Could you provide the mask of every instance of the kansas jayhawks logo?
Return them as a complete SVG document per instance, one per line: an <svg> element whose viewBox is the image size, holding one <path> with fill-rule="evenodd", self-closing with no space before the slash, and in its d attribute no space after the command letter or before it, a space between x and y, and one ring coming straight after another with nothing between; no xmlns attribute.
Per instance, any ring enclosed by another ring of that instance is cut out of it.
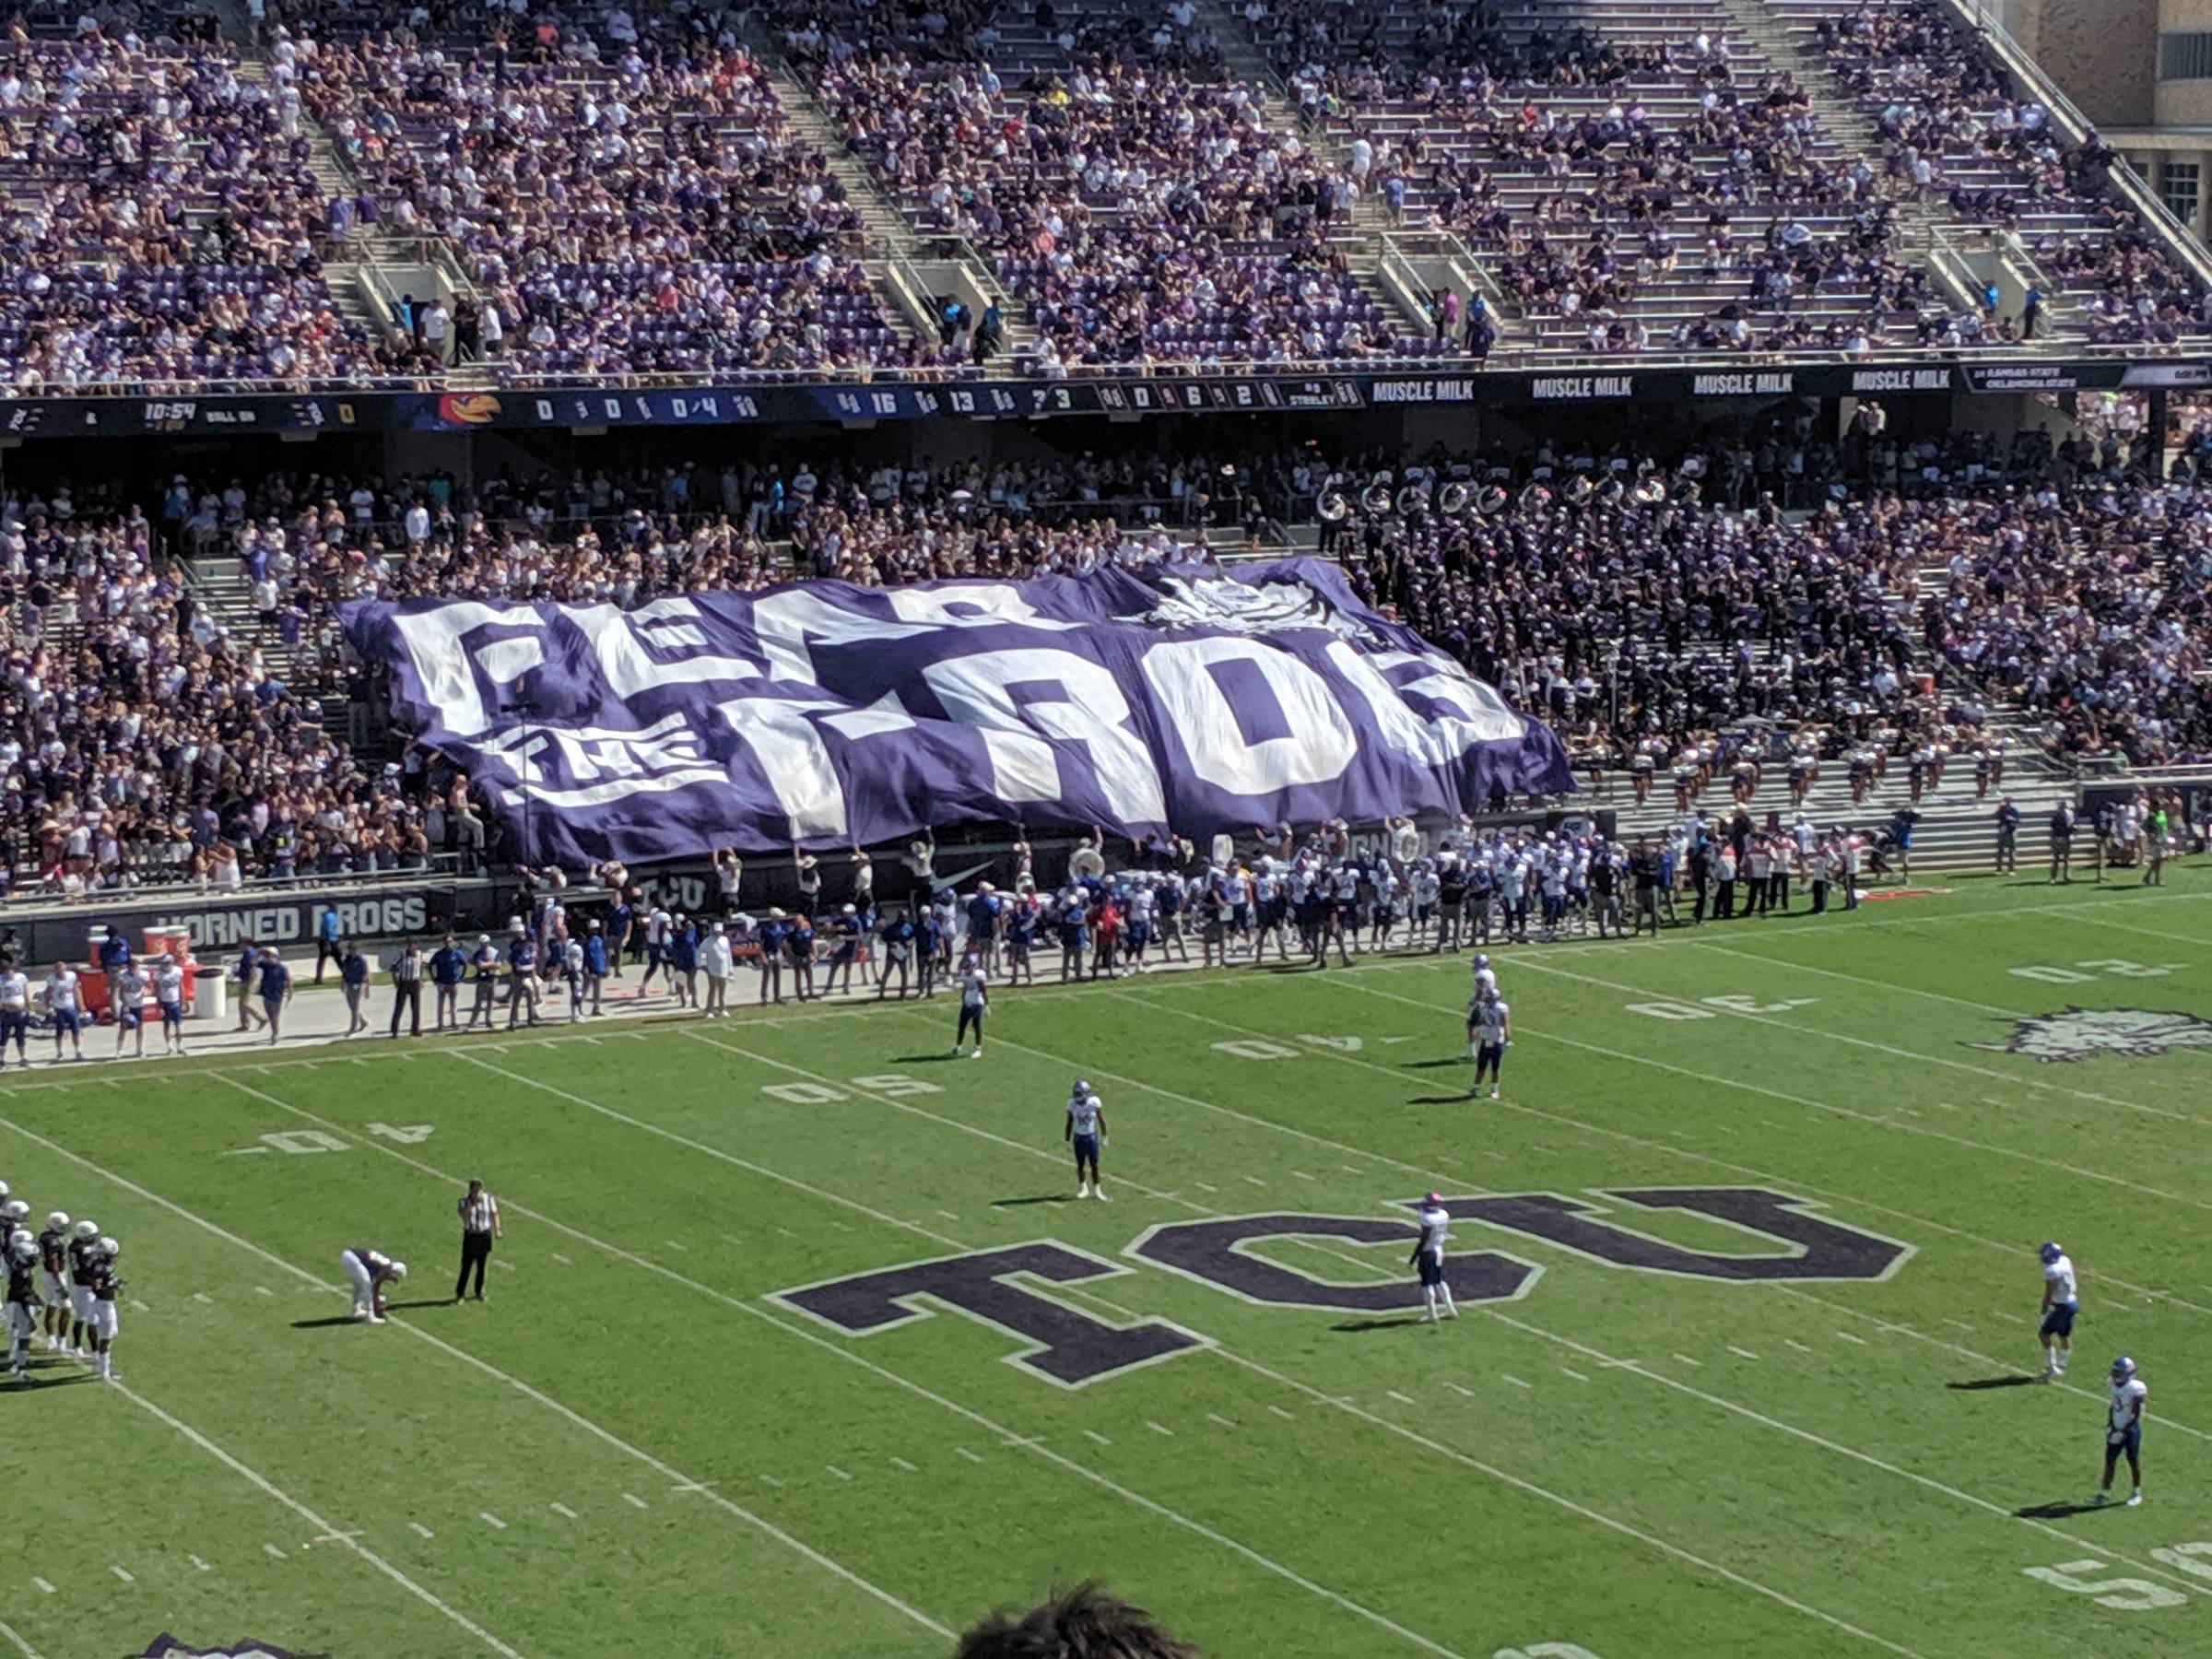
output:
<svg viewBox="0 0 2212 1659"><path fill-rule="evenodd" d="M1968 1043L1964 1046L2030 1056L2042 1063L2075 1062L2100 1054L2147 1057L2183 1048L2212 1048L2212 1023L2189 1013L2129 1009L2086 1009L2071 1007L2063 1012L2018 1021L2009 1040L2000 1043Z"/></svg>

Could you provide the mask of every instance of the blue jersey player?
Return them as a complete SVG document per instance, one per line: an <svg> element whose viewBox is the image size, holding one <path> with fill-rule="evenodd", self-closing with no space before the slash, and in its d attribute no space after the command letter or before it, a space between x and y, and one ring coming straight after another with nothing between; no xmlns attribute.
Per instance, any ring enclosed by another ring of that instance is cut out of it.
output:
<svg viewBox="0 0 2212 1659"><path fill-rule="evenodd" d="M1444 1271L1443 1252L1450 1218L1437 1192L1426 1194L1418 1216L1420 1234L1409 1264L1417 1268L1426 1310L1425 1320L1434 1324L1441 1316L1456 1319L1457 1315Z"/></svg>
<svg viewBox="0 0 2212 1659"><path fill-rule="evenodd" d="M2108 1387L2109 1401L2102 1482L2089 1501L2100 1506L2111 1503L2111 1490L2118 1460L2124 1454L2130 1469L2132 1489L2125 1507L2139 1507L2142 1501L2140 1463L2141 1426L2148 1387L2137 1377L2135 1360L2124 1356L2112 1361Z"/></svg>
<svg viewBox="0 0 2212 1659"><path fill-rule="evenodd" d="M2044 1274L2040 1335L2044 1350L2043 1382L2064 1378L2070 1357L2070 1336L2078 1309L2077 1280L2074 1265L2057 1242L2048 1241L2041 1245L2040 1255Z"/></svg>
<svg viewBox="0 0 2212 1659"><path fill-rule="evenodd" d="M1073 1150L1078 1175L1077 1199L1094 1196L1103 1203L1109 1201L1103 1191L1099 1169L1099 1152L1106 1138L1106 1126L1100 1100L1087 1081L1077 1080L1066 1108L1065 1138Z"/></svg>

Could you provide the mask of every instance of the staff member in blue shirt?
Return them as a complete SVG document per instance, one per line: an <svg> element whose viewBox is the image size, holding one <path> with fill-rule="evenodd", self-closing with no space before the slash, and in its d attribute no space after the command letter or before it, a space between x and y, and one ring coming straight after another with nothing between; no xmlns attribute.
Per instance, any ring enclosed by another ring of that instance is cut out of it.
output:
<svg viewBox="0 0 2212 1659"><path fill-rule="evenodd" d="M463 1031L473 1030L477 1020L482 1019L488 1031L492 1029L497 991L497 979L502 958L488 934L480 934L470 961L474 996L471 1015Z"/></svg>
<svg viewBox="0 0 2212 1659"><path fill-rule="evenodd" d="M293 992L291 971L282 960L276 949L273 947L260 950L258 967L258 987L272 1046L279 1041L282 1012Z"/></svg>
<svg viewBox="0 0 2212 1659"><path fill-rule="evenodd" d="M604 983L609 971L609 953L601 921L594 918L588 923L586 935L583 941L583 976L591 999L591 1014L597 1017L602 1011L601 1002Z"/></svg>
<svg viewBox="0 0 2212 1659"><path fill-rule="evenodd" d="M315 968L315 983L322 983L325 962L335 961L342 965L345 943L341 936L340 919L335 905L327 902L319 908L316 917L317 959Z"/></svg>
<svg viewBox="0 0 2212 1659"><path fill-rule="evenodd" d="M253 1007L262 953L255 943L250 939L243 943L241 956L232 971L232 978L236 981L239 1002L239 1020L237 1030L241 1033L250 1031L256 1023L267 1023Z"/></svg>
<svg viewBox="0 0 2212 1659"><path fill-rule="evenodd" d="M431 956L429 966L435 991L435 1031L444 1031L450 1022L457 1023L457 991L466 972L467 958L458 946L456 936L450 933L444 936L441 947Z"/></svg>
<svg viewBox="0 0 2212 1659"><path fill-rule="evenodd" d="M349 1012L349 1023L346 1035L349 1037L366 1029L369 1023L362 1015L362 1005L370 977L371 968L367 959L355 943L342 940L337 947L341 987Z"/></svg>
<svg viewBox="0 0 2212 1659"><path fill-rule="evenodd" d="M782 1002L782 974L789 929L785 913L780 907L771 907L757 932L761 974L760 1003Z"/></svg>
<svg viewBox="0 0 2212 1659"><path fill-rule="evenodd" d="M699 968L700 938L696 924L689 917L679 914L676 919L671 936L670 950L675 973L671 977L671 983L676 991L679 1006L698 1007L697 976Z"/></svg>
<svg viewBox="0 0 2212 1659"><path fill-rule="evenodd" d="M533 1028L540 1024L537 1013L536 948L529 934L518 923L512 929L506 958L509 973L508 1030L515 1029L520 1016L526 1012L528 1025Z"/></svg>

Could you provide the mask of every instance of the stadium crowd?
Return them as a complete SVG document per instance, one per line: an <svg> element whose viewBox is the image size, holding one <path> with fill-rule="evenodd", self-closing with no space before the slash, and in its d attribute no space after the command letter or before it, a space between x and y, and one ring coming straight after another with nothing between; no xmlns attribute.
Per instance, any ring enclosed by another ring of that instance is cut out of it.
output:
<svg viewBox="0 0 2212 1659"><path fill-rule="evenodd" d="M1 173L18 207L0 235L0 371L18 389L71 392L118 382L411 383L480 359L503 381L688 374L729 378L855 370L938 377L1006 353L1017 371L1054 376L1154 362L1285 363L1488 354L1504 328L1551 350L1862 351L1907 343L1965 348L2038 334L2164 346L2212 331L2212 294L2114 187L2115 154L2094 135L2068 143L1967 29L1927 0L1880 7L1798 0L1776 7L1881 138L1825 129L1804 86L1713 6L1678 7L1679 40L1511 17L1483 3L1413 12L1303 0L1247 0L1244 24L1289 81L1295 111L1228 72L1219 42L1190 5L769 6L759 20L792 57L840 136L924 236L965 238L1009 296L983 325L916 332L890 314L859 263L865 222L828 158L800 141L737 17L698 6L469 9L452 4L276 0L264 8L254 60L182 18L34 6L0 50ZM1410 318L1355 267L1355 251L1382 225L1454 229L1480 249L1508 317L1439 291L1430 319ZM1916 199L1962 231L2000 236L2035 277L2017 312L1945 291L1904 249L1900 215ZM458 257L477 287L392 328L333 294L322 261L406 247ZM321 136L355 175L327 190L311 164Z"/></svg>
<svg viewBox="0 0 2212 1659"><path fill-rule="evenodd" d="M1015 577L1217 553L1314 514L1354 583L1570 736L1580 759L1697 790L1759 765L1840 762L1870 785L1894 757L1940 778L1940 756L1989 753L1991 710L2026 709L2053 752L2153 762L2212 754L2200 685L2212 571L2212 500L2188 483L2149 487L2085 438L2060 446L1856 440L1824 447L1779 430L1721 444L1684 471L1645 473L1628 454L1541 449L1514 462L1446 455L1382 472L1389 458L1293 451L943 464L768 462L455 482L288 474L195 486L181 477L154 503L24 491L0 509L0 647L6 653L0 859L12 882L66 896L180 877L222 889L253 876L414 868L439 855L485 855L490 816L461 780L419 750L371 765L323 722L325 696L374 706L379 688L338 636L334 606L357 596L535 597L632 606L675 593L817 577L889 584L969 573ZM181 559L238 562L246 613L210 607ZM1784 514L1771 487L1810 473L1816 512ZM1889 489L1890 447L1918 484Z"/></svg>

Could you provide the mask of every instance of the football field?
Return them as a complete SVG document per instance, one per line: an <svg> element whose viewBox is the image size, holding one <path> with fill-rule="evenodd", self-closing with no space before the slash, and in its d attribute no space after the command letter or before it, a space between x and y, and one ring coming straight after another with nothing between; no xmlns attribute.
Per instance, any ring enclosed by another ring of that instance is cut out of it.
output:
<svg viewBox="0 0 2212 1659"><path fill-rule="evenodd" d="M338 1655L745 1655L752 1659L931 1659L986 1609L1097 1576L1217 1659L1355 1656L2204 1655L2212 1632L2212 876L2176 865L2162 889L1966 878L1841 917L1803 914L1495 954L1515 1029L1500 1101L1466 1099L1466 958L1382 957L1347 970L1173 974L998 994L983 1059L950 1058L951 1001L551 1030L520 1041L353 1045L177 1066L47 1068L0 1077L0 1174L33 1209L92 1218L124 1244L117 1386L41 1359L33 1387L0 1386L0 1496L18 1524L0 1578L0 1655L141 1653L158 1633ZM2150 1389L2142 1508L2095 1510L2109 1362L2128 1353ZM2077 1360L2060 1385L2035 1383L2042 1240L2062 1241L2083 1272ZM473 1174L500 1196L505 1228L484 1300L451 1304L457 1198ZM1450 1207L1457 1322L1420 1324L1409 1205L1433 1188ZM1062 1105L1078 1076L1105 1100L1107 1204L1075 1201ZM351 1324L336 1256L362 1244L411 1263L384 1327Z"/></svg>

